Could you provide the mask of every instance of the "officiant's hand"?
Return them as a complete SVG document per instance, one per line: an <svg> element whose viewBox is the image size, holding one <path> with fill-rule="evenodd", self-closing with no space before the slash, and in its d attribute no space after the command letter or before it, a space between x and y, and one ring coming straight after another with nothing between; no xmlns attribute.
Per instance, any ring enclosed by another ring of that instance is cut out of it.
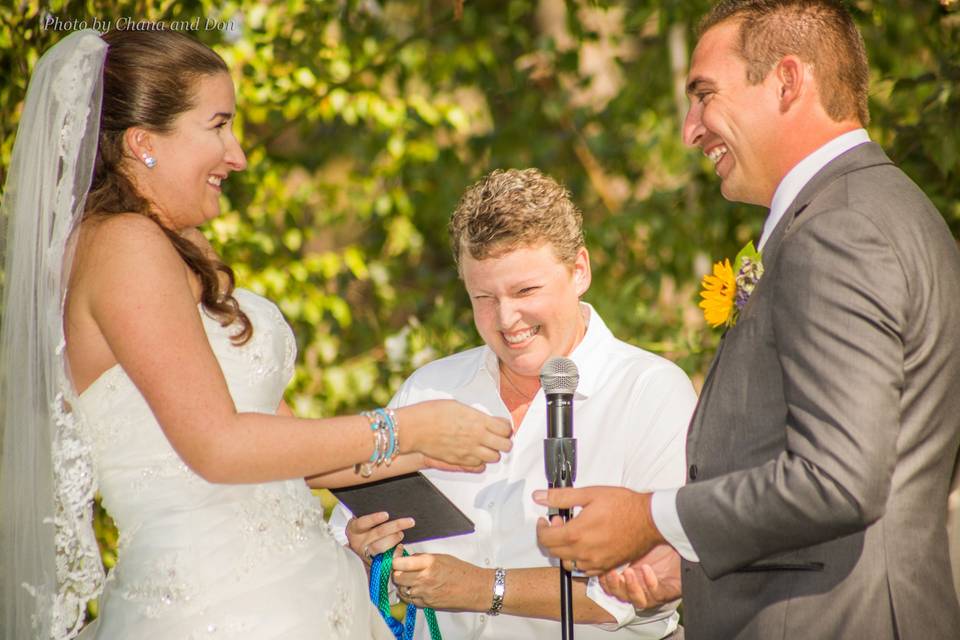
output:
<svg viewBox="0 0 960 640"><path fill-rule="evenodd" d="M485 611L489 606L494 572L463 561L450 555L421 553L393 559L393 579L401 599L420 608L427 607L448 611Z"/></svg>
<svg viewBox="0 0 960 640"><path fill-rule="evenodd" d="M409 517L390 520L388 512L378 512L364 516L351 518L347 523L346 532L349 546L360 557L367 566L371 565L373 557L396 546L404 537L403 531L414 526L415 520Z"/></svg>
<svg viewBox="0 0 960 640"><path fill-rule="evenodd" d="M673 601L681 597L681 560L679 555L670 545L659 545L647 554L622 570L615 569L599 577L599 583L606 593L625 602L631 603L638 610L656 607Z"/></svg>
<svg viewBox="0 0 960 640"><path fill-rule="evenodd" d="M456 467L476 468L500 460L500 454L511 449L512 426L507 418L495 418L454 400L433 400L406 406L398 410L401 453L416 452L423 454L429 466L437 466L442 463Z"/></svg>

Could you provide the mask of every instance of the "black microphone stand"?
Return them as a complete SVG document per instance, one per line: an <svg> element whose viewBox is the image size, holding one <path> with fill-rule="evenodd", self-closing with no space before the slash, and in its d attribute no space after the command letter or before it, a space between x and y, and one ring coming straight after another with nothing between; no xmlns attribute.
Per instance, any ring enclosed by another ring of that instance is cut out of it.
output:
<svg viewBox="0 0 960 640"><path fill-rule="evenodd" d="M572 487L576 473L576 439L572 437L573 428L572 421L572 410L573 394L552 394L553 403L548 401L547 411L558 414L567 411L568 420L556 419L551 422L551 416L548 416L548 424L562 425L561 437L547 437L544 441L544 456L548 486L552 488ZM562 640L573 640L574 636L572 602L572 576L570 571L565 568L561 561L560 570L560 597ZM571 518L570 509L559 509L559 515L565 523Z"/></svg>

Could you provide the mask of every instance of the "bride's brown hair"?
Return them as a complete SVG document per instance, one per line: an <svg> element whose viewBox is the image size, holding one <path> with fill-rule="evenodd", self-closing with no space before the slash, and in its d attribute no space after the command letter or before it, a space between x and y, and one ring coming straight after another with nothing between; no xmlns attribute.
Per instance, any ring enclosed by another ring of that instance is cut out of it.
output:
<svg viewBox="0 0 960 640"><path fill-rule="evenodd" d="M92 181L85 205L84 218L131 212L139 213L151 219L162 229L186 264L201 279L201 305L225 327L237 321L242 329L231 338L237 346L246 343L253 334L252 324L233 296L235 280L232 268L206 255L201 248L164 225L148 200L139 193L121 165L125 155L124 134L127 129L137 126L163 134L171 131L177 116L193 107L197 82L200 78L230 71L221 57L200 42L174 31L122 31L110 30L101 37L109 46L105 63L99 139ZM221 292L219 273L225 274L227 282L226 290Z"/></svg>

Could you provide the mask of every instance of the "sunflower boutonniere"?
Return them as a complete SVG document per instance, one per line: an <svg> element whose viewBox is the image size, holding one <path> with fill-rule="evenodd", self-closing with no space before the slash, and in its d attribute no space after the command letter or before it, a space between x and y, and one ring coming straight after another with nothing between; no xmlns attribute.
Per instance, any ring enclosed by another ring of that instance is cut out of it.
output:
<svg viewBox="0 0 960 640"><path fill-rule="evenodd" d="M729 258L714 264L712 274L705 275L702 280L701 301L698 305L703 309L706 322L715 328L721 326L732 327L736 324L740 312L746 304L764 271L761 252L757 251L751 241L738 252L732 267Z"/></svg>

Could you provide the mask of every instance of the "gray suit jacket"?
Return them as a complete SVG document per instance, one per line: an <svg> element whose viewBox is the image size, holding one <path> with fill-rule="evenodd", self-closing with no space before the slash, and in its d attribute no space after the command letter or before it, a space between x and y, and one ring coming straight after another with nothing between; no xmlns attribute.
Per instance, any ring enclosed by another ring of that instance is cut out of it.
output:
<svg viewBox="0 0 960 640"><path fill-rule="evenodd" d="M948 488L960 441L960 252L941 216L925 196L873 143L866 143L836 158L806 185L773 232L762 254L765 272L736 325L725 334L706 379L688 437L689 484L678 492L680 520L702 562L683 566L684 621L689 639L827 639L960 638L960 610L951 580L945 519Z"/></svg>

